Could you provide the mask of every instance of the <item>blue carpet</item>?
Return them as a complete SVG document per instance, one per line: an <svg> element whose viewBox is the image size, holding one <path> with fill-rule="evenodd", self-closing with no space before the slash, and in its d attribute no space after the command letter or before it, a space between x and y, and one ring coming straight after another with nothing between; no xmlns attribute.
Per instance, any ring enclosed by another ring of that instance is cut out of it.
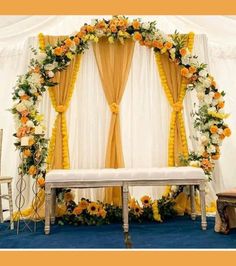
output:
<svg viewBox="0 0 236 266"><path fill-rule="evenodd" d="M81 226L77 227L72 225L67 225L61 226L57 225L51 226L51 235L44 235L43 227L42 223L38 225L37 233L33 233L28 231L20 232L18 236L15 231L8 230L9 223L0 224L0 248L86 248L125 248L122 228L121 224L115 224L99 226ZM140 224L132 223L130 226L130 234L133 248L220 248L236 248L236 230L231 230L229 235L223 235L214 232L214 218L208 218L208 228L205 232L200 229L200 217L194 222L188 216L174 218L164 222L163 224L157 223L148 223Z"/></svg>

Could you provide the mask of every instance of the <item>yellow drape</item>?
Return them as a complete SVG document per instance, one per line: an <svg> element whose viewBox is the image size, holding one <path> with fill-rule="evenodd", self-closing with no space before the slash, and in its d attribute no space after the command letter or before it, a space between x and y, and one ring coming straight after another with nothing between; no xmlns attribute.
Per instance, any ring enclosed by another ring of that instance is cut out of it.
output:
<svg viewBox="0 0 236 266"><path fill-rule="evenodd" d="M130 69L133 54L134 46L133 40L125 40L124 45L117 41L110 45L106 38L103 38L93 45L96 60L106 99L109 105L112 114L111 119L109 134L106 152L105 167L108 168L117 168L124 167L124 163L121 140L119 106L124 92ZM120 188L108 188L105 192L105 202L112 203L117 205L121 205Z"/></svg>
<svg viewBox="0 0 236 266"><path fill-rule="evenodd" d="M188 149L186 136L183 117L182 111L183 109L183 101L185 96L186 90L186 80L181 77L180 70L180 66L175 63L169 59L168 54L164 54L156 53L156 60L162 84L167 97L168 101L172 108L170 123L169 137L168 148L168 166L175 166L179 165L179 156L180 154L187 158L188 154ZM188 47L191 52L193 43L193 35L192 33L188 35Z"/></svg>
<svg viewBox="0 0 236 266"><path fill-rule="evenodd" d="M73 92L76 79L80 64L81 55L76 55L72 60L69 66L64 70L56 73L53 82L58 82L58 85L49 88L49 93L52 104L57 114L52 133L52 136L50 140L48 159L47 161L49 169L69 169L70 165L68 143L67 127L66 122L66 110L68 109L69 105ZM55 45L58 40L62 40L66 38L66 36L44 36L45 40L45 44Z"/></svg>

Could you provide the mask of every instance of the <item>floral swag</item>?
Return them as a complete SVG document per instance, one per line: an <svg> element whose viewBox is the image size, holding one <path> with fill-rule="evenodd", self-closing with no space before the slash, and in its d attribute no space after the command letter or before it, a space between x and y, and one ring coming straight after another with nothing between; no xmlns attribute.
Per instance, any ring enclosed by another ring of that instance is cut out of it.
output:
<svg viewBox="0 0 236 266"><path fill-rule="evenodd" d="M50 158L52 152L53 146L48 146L48 141L44 135L45 127L43 123L43 115L39 114L38 109L38 105L42 98L43 92L56 85L52 80L56 72L61 71L67 67L76 54L82 54L88 48L90 42L99 42L99 39L106 37L111 45L117 41L124 43L126 39L131 39L143 46L153 49L159 70L163 87L169 100L176 112L181 112L182 106L180 103L171 103L170 94L165 80L161 74L162 72L160 61L160 54L167 54L170 60L176 63L181 68L181 74L184 79L183 94L187 90L195 90L199 101L198 109L192 113L194 120L194 126L198 132L197 139L199 143L197 151L190 151L186 150L182 155L184 164L202 168L207 176L211 179L215 160L219 159L220 155L220 147L224 138L230 136L231 132L224 120L229 115L224 112L224 92L219 90L214 79L208 72L205 64L199 62L197 56L191 54L191 42L194 34L190 34L189 45L187 45L186 38L176 32L172 35L167 35L161 31L156 26L156 22L143 22L139 19L135 19L131 22L127 17L121 16L116 16L108 20L103 19L99 20L94 20L90 25L84 24L78 33L58 42L56 46L49 45L45 46L43 34L39 34L40 51L33 50L35 57L30 61L29 69L27 73L19 77L13 93L14 106L10 109L14 116L16 122L15 145L22 155L24 162L19 165L19 174L36 178L39 186L43 187L47 166L47 158ZM35 163L35 156L41 158L36 168ZM65 106L57 106L58 112L64 112L59 108L65 108ZM169 163L172 159L172 155L169 150ZM173 137L170 133L169 142L172 142ZM68 164L63 166L68 169Z"/></svg>

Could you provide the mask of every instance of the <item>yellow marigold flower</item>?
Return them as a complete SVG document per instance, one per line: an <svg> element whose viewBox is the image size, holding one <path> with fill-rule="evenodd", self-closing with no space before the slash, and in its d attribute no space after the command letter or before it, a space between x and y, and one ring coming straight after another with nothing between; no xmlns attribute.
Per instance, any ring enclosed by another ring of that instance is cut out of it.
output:
<svg viewBox="0 0 236 266"><path fill-rule="evenodd" d="M99 208L98 204L94 202L93 202L89 203L89 204L87 208L88 213L91 215L97 215Z"/></svg>
<svg viewBox="0 0 236 266"><path fill-rule="evenodd" d="M143 196L141 199L142 205L145 207L149 207L151 204L151 198L148 196Z"/></svg>

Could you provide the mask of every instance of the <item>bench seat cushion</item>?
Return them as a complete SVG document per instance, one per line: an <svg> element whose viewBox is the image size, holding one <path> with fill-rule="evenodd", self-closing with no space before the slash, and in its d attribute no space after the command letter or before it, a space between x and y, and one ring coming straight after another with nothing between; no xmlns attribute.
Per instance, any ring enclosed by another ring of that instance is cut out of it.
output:
<svg viewBox="0 0 236 266"><path fill-rule="evenodd" d="M108 168L104 169L82 169L60 170L51 170L46 176L46 182L71 182L78 181L82 182L102 181L111 181L109 180L118 181L124 181L159 180L174 180L179 179L181 180L190 179L206 180L206 176L201 168L189 167L164 167L162 168L126 168L112 169Z"/></svg>

